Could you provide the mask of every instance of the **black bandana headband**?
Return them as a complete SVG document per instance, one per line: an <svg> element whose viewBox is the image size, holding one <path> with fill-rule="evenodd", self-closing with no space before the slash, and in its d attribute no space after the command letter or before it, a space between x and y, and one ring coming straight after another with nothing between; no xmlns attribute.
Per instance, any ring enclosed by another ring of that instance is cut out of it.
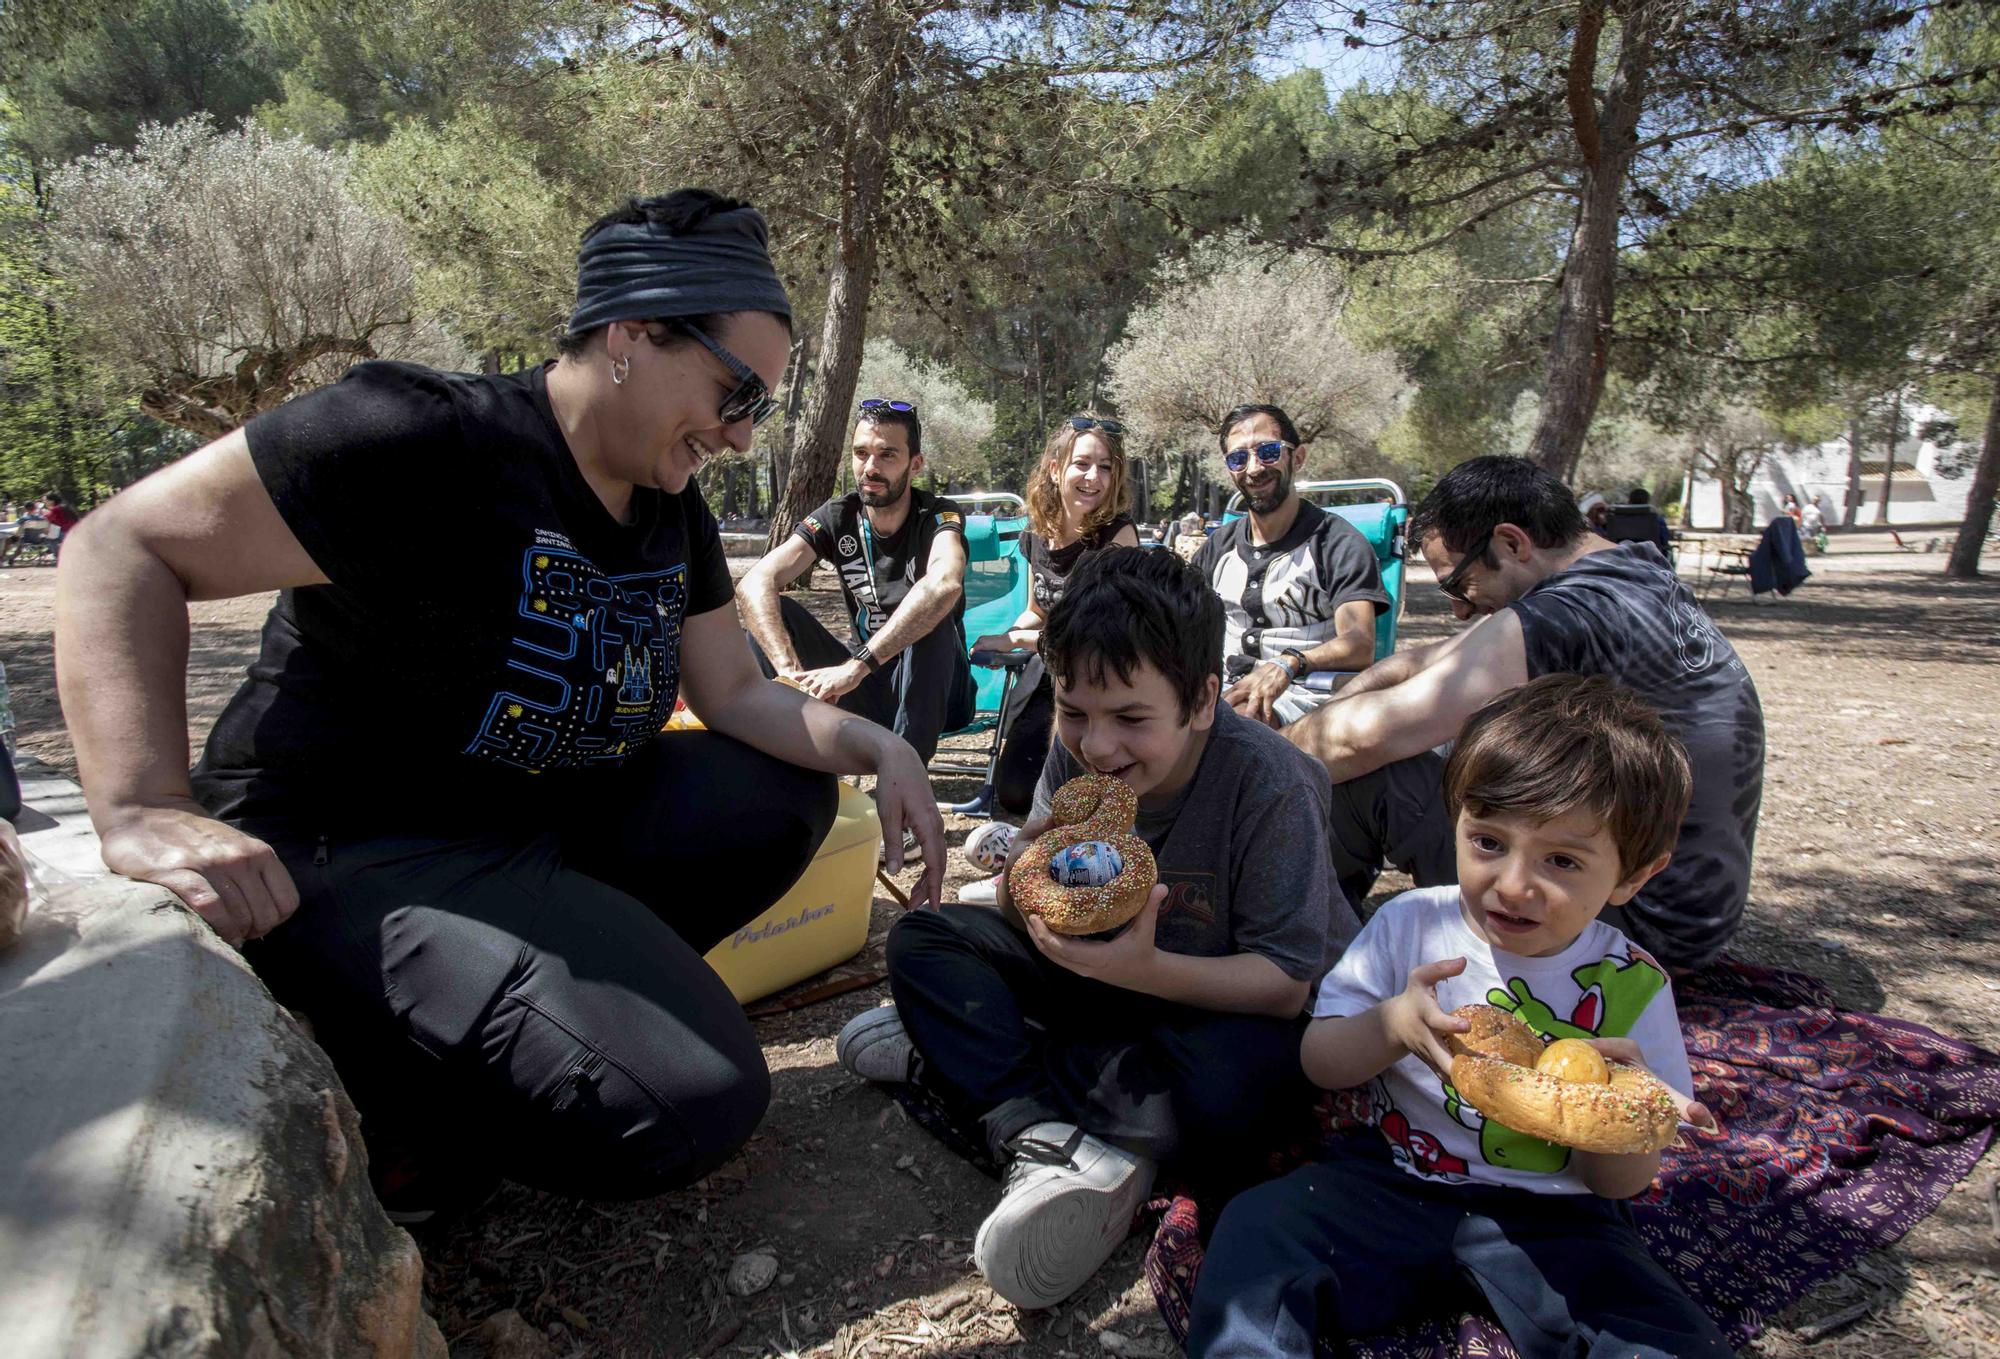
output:
<svg viewBox="0 0 2000 1359"><path fill-rule="evenodd" d="M578 256L578 298L567 328L572 333L586 332L615 321L681 317L744 311L765 311L791 317L789 300L768 254L766 221L754 208L743 207L709 217L693 232L674 236L649 222L613 224L599 231L583 244Z"/></svg>

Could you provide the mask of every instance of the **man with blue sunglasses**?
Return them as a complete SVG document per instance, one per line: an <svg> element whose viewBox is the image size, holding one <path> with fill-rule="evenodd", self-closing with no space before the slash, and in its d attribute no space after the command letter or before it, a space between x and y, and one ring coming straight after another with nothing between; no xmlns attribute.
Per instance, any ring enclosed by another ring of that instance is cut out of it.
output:
<svg viewBox="0 0 2000 1359"><path fill-rule="evenodd" d="M1226 470L1243 496L1248 514L1217 529L1191 562L1224 601L1226 618L1224 699L1238 712L1277 728L1299 719L1331 697L1297 683L1315 671L1360 671L1372 663L1377 616L1390 606L1372 546L1355 527L1299 497L1294 482L1305 461L1306 448L1289 416L1275 405L1242 405L1225 416L1218 436Z"/></svg>

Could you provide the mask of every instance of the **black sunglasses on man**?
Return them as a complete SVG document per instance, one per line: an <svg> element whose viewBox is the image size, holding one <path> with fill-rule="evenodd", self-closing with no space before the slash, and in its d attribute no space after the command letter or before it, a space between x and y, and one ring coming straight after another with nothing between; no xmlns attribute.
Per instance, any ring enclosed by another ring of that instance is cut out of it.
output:
<svg viewBox="0 0 2000 1359"><path fill-rule="evenodd" d="M1470 607L1472 603L1463 591L1463 583L1474 564L1483 563L1494 532L1489 530L1477 540L1477 546L1463 555L1458 563L1446 577L1438 581L1438 587L1448 598Z"/></svg>

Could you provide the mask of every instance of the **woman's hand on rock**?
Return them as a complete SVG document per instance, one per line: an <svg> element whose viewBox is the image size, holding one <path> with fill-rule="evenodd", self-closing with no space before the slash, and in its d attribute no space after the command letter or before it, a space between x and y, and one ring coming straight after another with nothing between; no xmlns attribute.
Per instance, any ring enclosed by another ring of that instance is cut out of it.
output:
<svg viewBox="0 0 2000 1359"><path fill-rule="evenodd" d="M136 880L154 883L171 890L232 946L268 933L292 915L300 901L292 878L269 845L213 817L194 804L139 807L106 818L102 831L102 856L110 870Z"/></svg>

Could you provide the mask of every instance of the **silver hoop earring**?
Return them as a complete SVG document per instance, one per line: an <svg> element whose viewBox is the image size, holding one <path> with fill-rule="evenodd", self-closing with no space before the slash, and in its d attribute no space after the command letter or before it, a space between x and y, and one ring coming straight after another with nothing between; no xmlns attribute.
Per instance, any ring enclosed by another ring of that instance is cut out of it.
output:
<svg viewBox="0 0 2000 1359"><path fill-rule="evenodd" d="M627 356L613 361L611 368L611 379L615 385L622 385L629 372L630 358Z"/></svg>

